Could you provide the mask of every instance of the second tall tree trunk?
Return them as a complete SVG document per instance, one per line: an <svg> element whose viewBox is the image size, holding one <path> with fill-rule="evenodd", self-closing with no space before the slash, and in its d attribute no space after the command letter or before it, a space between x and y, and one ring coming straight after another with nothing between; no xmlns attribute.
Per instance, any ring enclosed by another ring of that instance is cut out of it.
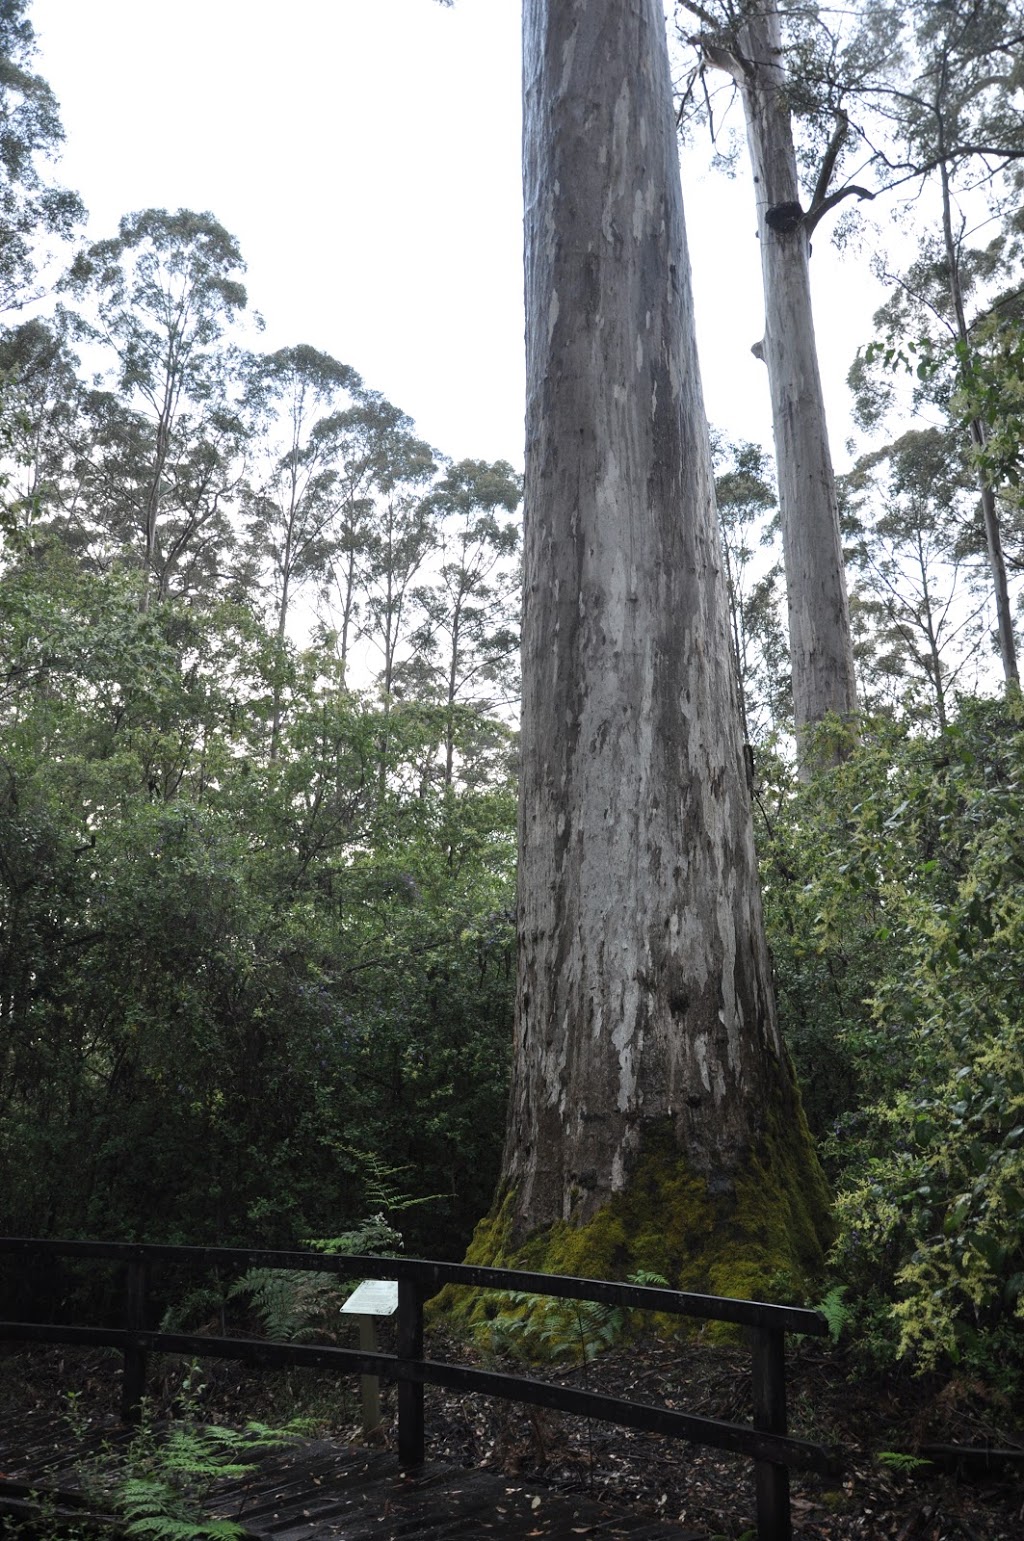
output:
<svg viewBox="0 0 1024 1541"><path fill-rule="evenodd" d="M737 32L738 57L735 76L742 92L754 180L766 316L762 347L770 384L787 591L795 725L799 739L829 714L850 722L857 709L857 693L837 501L814 333L810 287L808 237L801 216L800 192L783 64L780 19L774 7L758 8Z"/></svg>

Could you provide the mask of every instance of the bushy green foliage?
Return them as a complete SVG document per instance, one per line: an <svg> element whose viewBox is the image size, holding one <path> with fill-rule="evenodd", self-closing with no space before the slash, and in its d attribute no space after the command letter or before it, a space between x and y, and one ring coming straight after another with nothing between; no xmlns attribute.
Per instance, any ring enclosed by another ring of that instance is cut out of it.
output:
<svg viewBox="0 0 1024 1541"><path fill-rule="evenodd" d="M229 1298L247 1298L259 1317L265 1333L272 1339L337 1341L339 1309L356 1284L341 1274L318 1274L299 1270L256 1268L247 1270L228 1290ZM382 1207L352 1229L335 1237L310 1239L309 1246L330 1256L395 1255L403 1246L403 1236L390 1219L421 1205L433 1203L436 1196L410 1197L395 1186L398 1170L387 1165L378 1155L352 1151L352 1155L364 1173L367 1202Z"/></svg>
<svg viewBox="0 0 1024 1541"><path fill-rule="evenodd" d="M489 1199L498 1159L509 1041L512 808L507 764L489 771L474 788L423 781L445 729L430 709L390 709L384 751L380 703L328 688L315 662L299 666L277 761L267 758L273 650L249 611L227 604L200 610L171 600L142 610L132 575L89 576L57 544L45 542L0 570L0 646L8 665L0 708L0 982L5 1038L0 1052L0 1175L7 1227L20 1232L291 1245L307 1235L337 1235L374 1210L358 1149L415 1172L416 1197L442 1193L429 1220L410 1217L410 1245L429 1225L430 1249L456 1252Z"/></svg>
<svg viewBox="0 0 1024 1541"><path fill-rule="evenodd" d="M915 737L891 725L876 727L843 765L803 787L776 787L765 846L766 889L784 1017L837 1194L840 1234L832 1260L878 1352L904 1355L921 1368L954 1358L1012 1375L1024 1368L1024 1062L1019 1000L1024 954L1024 734L1015 709L964 702L957 722L936 738Z"/></svg>

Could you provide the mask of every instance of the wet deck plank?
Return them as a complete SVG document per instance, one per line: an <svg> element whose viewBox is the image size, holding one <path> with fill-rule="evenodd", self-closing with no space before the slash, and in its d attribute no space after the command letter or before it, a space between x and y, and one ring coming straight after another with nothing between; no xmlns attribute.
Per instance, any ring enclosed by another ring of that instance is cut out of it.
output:
<svg viewBox="0 0 1024 1541"><path fill-rule="evenodd" d="M402 1474L393 1453L322 1440L307 1441L264 1455L251 1475L219 1484L207 1500L210 1514L239 1521L256 1541L483 1541L569 1541L590 1537L597 1541L706 1541L700 1533L582 1494L559 1493L541 1485L478 1469L461 1469L430 1461L414 1473ZM72 1438L66 1420L39 1422L16 1431L0 1431L0 1513L6 1499L9 1515L22 1514L28 1490L59 1510L64 1506L80 1515L82 1471L110 1464L131 1435L115 1426Z"/></svg>

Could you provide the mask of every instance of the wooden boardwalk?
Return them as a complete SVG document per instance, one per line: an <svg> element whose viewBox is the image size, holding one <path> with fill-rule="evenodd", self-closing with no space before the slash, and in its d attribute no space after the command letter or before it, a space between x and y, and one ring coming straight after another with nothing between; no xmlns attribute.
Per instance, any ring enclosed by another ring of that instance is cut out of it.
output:
<svg viewBox="0 0 1024 1541"><path fill-rule="evenodd" d="M207 1500L210 1515L237 1520L252 1537L280 1541L468 1541L478 1537L502 1541L573 1541L591 1536L596 1541L706 1541L705 1535L580 1494L559 1493L523 1479L428 1462L413 1475L401 1474L394 1454L322 1440L301 1442L266 1455L248 1477L219 1483ZM45 1511L50 1536L63 1520L81 1534L96 1527L110 1534L111 1518L96 1515L82 1493L82 1472L110 1470L132 1434L119 1426L95 1430L73 1440L65 1420L34 1420L17 1431L0 1431L0 1534L5 1520L30 1520Z"/></svg>

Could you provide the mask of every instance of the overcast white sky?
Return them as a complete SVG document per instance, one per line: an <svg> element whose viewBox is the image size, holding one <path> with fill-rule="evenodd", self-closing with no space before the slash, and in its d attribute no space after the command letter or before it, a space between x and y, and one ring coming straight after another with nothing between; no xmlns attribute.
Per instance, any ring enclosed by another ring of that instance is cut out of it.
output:
<svg viewBox="0 0 1024 1541"><path fill-rule="evenodd" d="M450 456L522 461L523 380L518 0L461 0L450 10L427 0L299 0L263 8L245 0L36 0L30 11L40 44L38 67L60 100L68 142L59 175L86 200L94 238L113 233L121 214L148 206L210 209L239 240L248 264L250 301L267 319L266 348L307 341L347 362L412 416L424 436ZM747 173L735 182L685 171L684 184L708 416L723 431L771 443L766 375L748 349L763 330L758 255ZM814 257L819 339L837 463L847 431L845 374L856 346L866 340L878 292L867 279L865 259L838 258L821 238Z"/></svg>

